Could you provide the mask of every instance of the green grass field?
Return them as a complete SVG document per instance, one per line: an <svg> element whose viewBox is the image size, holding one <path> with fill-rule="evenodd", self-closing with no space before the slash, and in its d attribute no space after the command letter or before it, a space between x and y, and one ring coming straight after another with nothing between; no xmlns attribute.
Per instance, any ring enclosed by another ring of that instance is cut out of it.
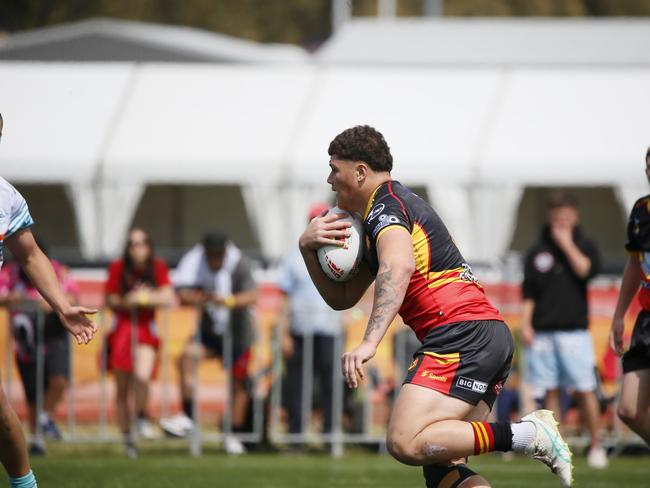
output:
<svg viewBox="0 0 650 488"><path fill-rule="evenodd" d="M246 488L309 488L342 487L403 488L424 486L420 468L403 466L388 456L367 453L357 450L348 452L342 459L333 459L327 455L287 454L255 454L234 458L217 451L208 451L200 458L191 458L185 451L153 448L144 451L138 460L125 459L117 447L79 446L52 446L48 456L31 460L38 478L39 487L74 488L108 488L145 487L160 488L223 487ZM546 467L536 462L517 457L506 463L498 454L472 459L471 466L491 481L494 487L523 487L532 488L559 487L559 483ZM598 472L586 468L584 457L576 457L575 487L606 487L629 488L650 486L650 457L613 458L609 469Z"/></svg>

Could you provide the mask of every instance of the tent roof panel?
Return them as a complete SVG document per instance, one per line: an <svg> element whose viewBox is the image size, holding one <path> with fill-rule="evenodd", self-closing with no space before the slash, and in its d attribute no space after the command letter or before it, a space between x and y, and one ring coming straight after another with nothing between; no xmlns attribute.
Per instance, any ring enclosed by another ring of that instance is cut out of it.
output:
<svg viewBox="0 0 650 488"><path fill-rule="evenodd" d="M279 178L287 152L309 89L312 73L310 69L298 68L193 65L180 67L173 65L148 65L139 70L125 111L106 155L105 175L111 178L119 178L123 172L128 172L129 177L152 181L194 182L199 181L247 181L263 178Z"/></svg>
<svg viewBox="0 0 650 488"><path fill-rule="evenodd" d="M15 181L46 182L64 182L72 179L87 180L93 177L114 115L129 81L132 65L93 65L9 63L0 64L0 100L4 121L3 139L0 145L0 157L3 177Z"/></svg>
<svg viewBox="0 0 650 488"><path fill-rule="evenodd" d="M484 18L401 18L392 20L351 20L317 52L317 59L324 63L344 63L394 65L462 65L481 66L548 65L650 65L650 21L645 19L620 18L616 19Z"/></svg>
<svg viewBox="0 0 650 488"><path fill-rule="evenodd" d="M391 148L395 163L394 176L410 183L429 181L436 178L447 179L461 179L469 176L475 148L478 142L500 79L500 74L497 70L474 69L439 70L412 68L401 69L336 67L319 71L317 95L310 100L313 107L303 124L291 159L294 177L304 180L312 180L316 177L324 181L327 176L328 144L342 130L358 124L369 124L382 132Z"/></svg>
<svg viewBox="0 0 650 488"><path fill-rule="evenodd" d="M585 185L600 184L612 184L616 181L635 181L643 177L641 169L650 134L650 120L647 115L650 108L650 70L634 69L612 71L603 69L581 70L556 70L528 69L513 72L502 106L493 121L493 131L483 151L479 177L484 180L499 181L509 180L533 184Z"/></svg>

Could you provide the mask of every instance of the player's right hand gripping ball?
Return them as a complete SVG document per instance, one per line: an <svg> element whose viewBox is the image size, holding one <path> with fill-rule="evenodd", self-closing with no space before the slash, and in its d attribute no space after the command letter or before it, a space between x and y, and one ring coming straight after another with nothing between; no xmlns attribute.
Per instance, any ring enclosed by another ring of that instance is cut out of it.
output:
<svg viewBox="0 0 650 488"><path fill-rule="evenodd" d="M334 206L327 214L336 213L347 214L347 217L339 220L351 222L351 227L349 228L350 236L344 238L344 246L324 246L318 249L317 253L320 264L323 270L329 278L335 281L342 282L347 281L355 275L358 269L363 253L363 225L362 221L358 216Z"/></svg>

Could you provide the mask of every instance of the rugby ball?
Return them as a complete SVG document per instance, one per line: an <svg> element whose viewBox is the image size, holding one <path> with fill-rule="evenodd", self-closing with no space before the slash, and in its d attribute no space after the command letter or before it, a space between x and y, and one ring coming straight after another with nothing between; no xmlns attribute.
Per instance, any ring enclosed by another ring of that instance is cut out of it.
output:
<svg viewBox="0 0 650 488"><path fill-rule="evenodd" d="M323 270L328 277L334 281L343 282L348 280L354 276L358 270L359 265L363 255L363 222L358 216L347 211L334 206L328 213L346 214L348 216L340 220L351 222L350 233L349 237L339 238L345 242L343 246L326 245L318 249L317 253L320 264Z"/></svg>

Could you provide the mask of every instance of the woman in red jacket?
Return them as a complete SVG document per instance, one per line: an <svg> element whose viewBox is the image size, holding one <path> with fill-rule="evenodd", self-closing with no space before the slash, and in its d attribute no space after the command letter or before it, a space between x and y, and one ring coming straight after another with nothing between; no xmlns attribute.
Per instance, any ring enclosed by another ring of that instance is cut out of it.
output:
<svg viewBox="0 0 650 488"><path fill-rule="evenodd" d="M174 296L167 265L162 259L155 257L153 244L148 234L143 229L135 228L129 232L128 240L122 257L109 265L106 287L106 304L114 313L112 330L108 338L108 366L115 374L117 390L116 404L119 427L124 436L126 454L130 457L136 457L137 453L130 428L129 399L129 385L133 380L135 409L138 416L137 423L140 436L144 438L150 438L156 435L146 413L149 382L153 375L159 341L156 331L155 318L155 308L172 304ZM132 353L132 343L138 344Z"/></svg>

